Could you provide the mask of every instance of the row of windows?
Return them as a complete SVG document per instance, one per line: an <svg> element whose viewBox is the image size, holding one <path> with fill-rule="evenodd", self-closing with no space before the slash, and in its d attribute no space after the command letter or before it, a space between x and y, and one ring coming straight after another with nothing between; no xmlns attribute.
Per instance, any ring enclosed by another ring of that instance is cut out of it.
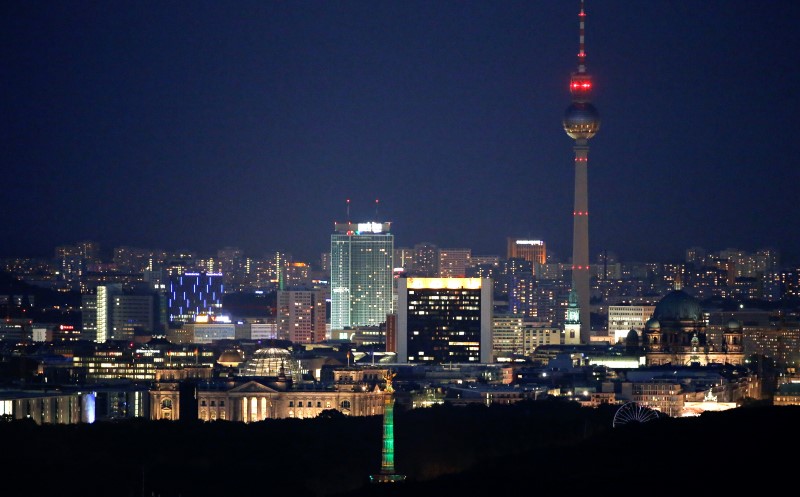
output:
<svg viewBox="0 0 800 497"><path fill-rule="evenodd" d="M423 309L432 310L454 311L473 310L480 310L480 305L474 305L470 303L443 305L439 305L431 303L421 303L415 302L408 305L408 311Z"/></svg>
<svg viewBox="0 0 800 497"><path fill-rule="evenodd" d="M453 315L453 313L442 312L442 310L415 310L411 309L408 316L437 316L443 319L446 318L451 318L454 320L478 320L481 319L477 316L473 316Z"/></svg>
<svg viewBox="0 0 800 497"><path fill-rule="evenodd" d="M217 411L211 411L210 414L203 409L200 413L200 419L207 421L215 421L217 418ZM226 415L225 411L219 411L219 420L226 420Z"/></svg>
<svg viewBox="0 0 800 497"><path fill-rule="evenodd" d="M339 406L343 409L350 409L351 405L350 401L344 399ZM303 407L303 401L297 401L295 406L295 401L289 401L288 407ZM173 403L169 400L162 401L162 408L171 408ZM210 400L209 405L212 407L217 407L215 400ZM305 407L313 408L312 401L307 401ZM219 400L219 407L225 407L225 400ZM325 401L325 408L331 408L331 401ZM201 407L206 407L207 403L205 399L200 402ZM316 405L317 408L322 408L322 402L317 400Z"/></svg>
<svg viewBox="0 0 800 497"><path fill-rule="evenodd" d="M316 401L316 407L321 409L322 405L321 401ZM297 401L297 407L303 407L303 401ZM289 407L295 407L295 402L293 401L289 401ZM307 401L307 403L306 407L312 407L312 401ZM326 401L326 408L331 408L330 401Z"/></svg>
<svg viewBox="0 0 800 497"><path fill-rule="evenodd" d="M479 295L473 290L450 291L450 290L443 292L439 292L428 290L421 290L420 294L422 298L433 298L440 295L443 297L446 296L451 296L448 298L455 298L455 296L461 295L465 298L474 299L480 299ZM417 291L409 289L408 292L409 295L415 295Z"/></svg>

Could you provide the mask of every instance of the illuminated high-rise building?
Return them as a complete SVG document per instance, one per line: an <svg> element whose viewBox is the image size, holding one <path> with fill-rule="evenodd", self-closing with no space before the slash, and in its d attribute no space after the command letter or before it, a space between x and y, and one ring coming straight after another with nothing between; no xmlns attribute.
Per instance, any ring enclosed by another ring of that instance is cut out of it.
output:
<svg viewBox="0 0 800 497"><path fill-rule="evenodd" d="M493 288L491 279L469 278L425 278L411 277L398 279L397 342L397 361L402 362L435 364L456 363L492 363L492 338Z"/></svg>
<svg viewBox="0 0 800 497"><path fill-rule="evenodd" d="M199 315L219 315L222 310L222 300L224 292L224 286L221 273L187 273L189 272L170 276L167 299L167 306L169 315L168 322L179 323L187 323L192 321Z"/></svg>
<svg viewBox="0 0 800 497"><path fill-rule="evenodd" d="M590 343L590 282L591 274L589 265L588 198L588 140L595 136L600 127L599 113L591 103L592 79L585 66L584 33L585 16L584 0L581 0L579 16L579 46L577 71L572 73L570 80L570 90L572 97L572 104L567 108L562 121L563 127L568 136L574 140L575 170L573 224L572 284L577 296L577 304L580 309L580 342L586 344Z"/></svg>
<svg viewBox="0 0 800 497"><path fill-rule="evenodd" d="M81 315L82 321L81 336L82 340L97 341L97 294L81 294Z"/></svg>
<svg viewBox="0 0 800 497"><path fill-rule="evenodd" d="M242 250L236 247L225 247L217 251L217 261L221 272L223 276L223 280L225 287L232 291L240 290L240 285L245 281L245 258Z"/></svg>
<svg viewBox="0 0 800 497"><path fill-rule="evenodd" d="M524 259L534 264L534 268L538 265L546 263L546 246L544 241L521 238L515 238L509 237L507 240L507 259L515 258Z"/></svg>
<svg viewBox="0 0 800 497"><path fill-rule="evenodd" d="M111 339L118 340L133 341L137 331L153 334L158 322L158 297L154 294L125 294L113 296L111 312L113 325Z"/></svg>
<svg viewBox="0 0 800 497"><path fill-rule="evenodd" d="M320 342L326 339L326 292L322 289L315 290L279 290L277 294L277 324L278 338L288 340L297 343L313 343Z"/></svg>
<svg viewBox="0 0 800 497"><path fill-rule="evenodd" d="M400 273L407 274L413 269L414 251L412 248L406 247L395 248L394 254L395 274Z"/></svg>
<svg viewBox="0 0 800 497"><path fill-rule="evenodd" d="M413 251L413 265L411 274L420 277L436 277L440 276L439 259L439 247L433 243L425 242L414 244Z"/></svg>
<svg viewBox="0 0 800 497"><path fill-rule="evenodd" d="M624 341L632 329L640 336L646 323L652 316L655 306L653 305L628 305L610 305L608 308L608 323L607 328L609 337L613 339L612 343L618 343Z"/></svg>
<svg viewBox="0 0 800 497"><path fill-rule="evenodd" d="M534 318L538 317L538 311L536 295L537 284L536 280L531 272L521 272L517 274L512 274L508 276L508 302L509 312L514 315L529 317Z"/></svg>
<svg viewBox="0 0 800 497"><path fill-rule="evenodd" d="M96 290L95 305L94 309L96 313L95 326L95 337L86 336L85 338L89 340L93 340L99 343L103 343L109 340L113 339L113 322L111 310L113 303L113 297L122 294L122 288L121 284L112 284L108 285L99 285Z"/></svg>
<svg viewBox="0 0 800 497"><path fill-rule="evenodd" d="M470 265L471 257L471 249L467 248L441 248L439 251L439 275L442 277L465 277L466 273L466 268Z"/></svg>
<svg viewBox="0 0 800 497"><path fill-rule="evenodd" d="M133 293L123 291L122 284L113 284L97 285L96 294L88 294L82 295L82 320L84 327L81 334L82 339L103 343L109 340L116 340L133 341L137 331L152 333L160 329L159 314L160 298L155 292Z"/></svg>
<svg viewBox="0 0 800 497"><path fill-rule="evenodd" d="M522 327L524 318L522 315L508 314L493 314L493 355L495 358L500 357L507 357L524 354L524 347Z"/></svg>
<svg viewBox="0 0 800 497"><path fill-rule="evenodd" d="M60 272L61 279L68 281L78 281L85 272L87 265L98 260L99 256L99 248L96 242L89 241L85 241L74 245L65 245L56 247L55 252L55 256Z"/></svg>
<svg viewBox="0 0 800 497"><path fill-rule="evenodd" d="M284 270L285 271L283 289L302 288L313 287L312 278L312 270L310 264L303 262L292 262L285 265Z"/></svg>
<svg viewBox="0 0 800 497"><path fill-rule="evenodd" d="M375 222L355 223L335 223L335 231L331 236L331 278L330 282L331 304L331 331L364 326L379 326L386 321L387 315L393 312L394 300L393 270L394 266L394 237L390 232L390 222L379 223Z"/></svg>
<svg viewBox="0 0 800 497"><path fill-rule="evenodd" d="M320 254L319 265L319 271L325 275L326 279L328 279L330 274L330 256L331 256L330 252L324 252Z"/></svg>

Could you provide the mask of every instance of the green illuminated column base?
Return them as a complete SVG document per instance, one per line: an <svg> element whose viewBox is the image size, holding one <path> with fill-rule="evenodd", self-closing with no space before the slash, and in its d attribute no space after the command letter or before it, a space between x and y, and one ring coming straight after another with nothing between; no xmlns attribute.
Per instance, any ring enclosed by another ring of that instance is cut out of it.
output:
<svg viewBox="0 0 800 497"><path fill-rule="evenodd" d="M377 474L375 475L370 475L370 481L373 483L392 483L404 481L407 475L395 474Z"/></svg>
<svg viewBox="0 0 800 497"><path fill-rule="evenodd" d="M394 405L393 390L391 386L391 380L394 375L385 377L387 380L387 394L384 405L383 426L383 441L381 471L379 474L371 475L369 480L373 483L392 483L404 481L407 476L395 473L394 460L394 428L393 415Z"/></svg>

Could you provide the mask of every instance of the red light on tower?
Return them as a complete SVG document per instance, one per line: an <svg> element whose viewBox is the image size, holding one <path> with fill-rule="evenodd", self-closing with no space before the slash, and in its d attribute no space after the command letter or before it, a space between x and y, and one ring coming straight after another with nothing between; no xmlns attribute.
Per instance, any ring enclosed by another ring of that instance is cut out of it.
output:
<svg viewBox="0 0 800 497"><path fill-rule="evenodd" d="M577 59L577 70L570 75L569 88L573 101L566 109L562 122L565 132L576 142L573 148L575 155L575 192L573 212L573 238L572 289L575 295L570 297L580 310L575 322L580 324L579 343L589 343L591 334L589 305L591 293L590 279L588 218L588 175L587 170L588 140L595 136L600 126L599 114L591 102L591 95L593 88L592 76L586 71L585 30L586 13L583 0L581 0L579 15L579 49Z"/></svg>
<svg viewBox="0 0 800 497"><path fill-rule="evenodd" d="M588 101L592 88L592 84L591 75L584 72L577 72L572 74L570 85L570 90L574 101Z"/></svg>

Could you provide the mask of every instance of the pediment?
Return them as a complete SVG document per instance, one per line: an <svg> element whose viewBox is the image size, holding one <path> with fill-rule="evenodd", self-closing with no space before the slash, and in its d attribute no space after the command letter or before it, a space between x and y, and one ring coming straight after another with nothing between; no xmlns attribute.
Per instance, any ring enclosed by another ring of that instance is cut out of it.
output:
<svg viewBox="0 0 800 497"><path fill-rule="evenodd" d="M278 391L260 383L256 381L251 380L241 385L239 385L227 391L229 394L238 393L278 393Z"/></svg>

